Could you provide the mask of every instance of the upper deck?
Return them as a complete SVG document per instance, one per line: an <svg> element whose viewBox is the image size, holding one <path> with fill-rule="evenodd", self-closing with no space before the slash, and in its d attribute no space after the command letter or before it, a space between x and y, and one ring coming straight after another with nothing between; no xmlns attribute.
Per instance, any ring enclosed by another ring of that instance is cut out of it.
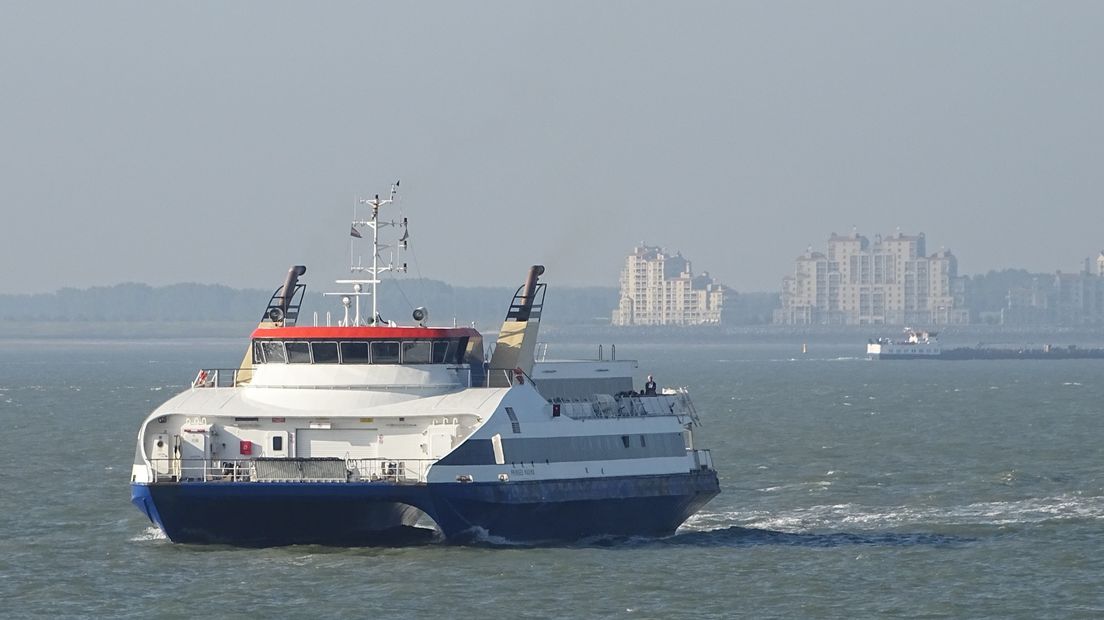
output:
<svg viewBox="0 0 1104 620"><path fill-rule="evenodd" d="M483 346L480 332L468 327L442 328L418 326L262 326L252 332L250 346L240 371L235 373L234 384L261 387L301 388L328 387L394 390L403 391L408 388L418 393L446 391L471 385L473 370L480 381L483 368Z"/></svg>
<svg viewBox="0 0 1104 620"><path fill-rule="evenodd" d="M470 328L450 328L382 326L324 327L260 327L252 333L252 361L253 365L278 364L463 364L481 363L483 359L482 338L477 330Z"/></svg>

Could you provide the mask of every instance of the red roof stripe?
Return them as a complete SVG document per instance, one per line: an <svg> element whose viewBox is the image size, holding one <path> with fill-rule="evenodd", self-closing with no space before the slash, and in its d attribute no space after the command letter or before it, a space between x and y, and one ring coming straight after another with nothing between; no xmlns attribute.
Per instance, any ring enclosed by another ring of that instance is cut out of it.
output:
<svg viewBox="0 0 1104 620"><path fill-rule="evenodd" d="M293 327L259 328L253 331L251 339L324 339L328 340L343 339L411 339L420 338L429 339L479 336L479 331L469 327L448 328L426 327L380 327L363 326L359 327Z"/></svg>

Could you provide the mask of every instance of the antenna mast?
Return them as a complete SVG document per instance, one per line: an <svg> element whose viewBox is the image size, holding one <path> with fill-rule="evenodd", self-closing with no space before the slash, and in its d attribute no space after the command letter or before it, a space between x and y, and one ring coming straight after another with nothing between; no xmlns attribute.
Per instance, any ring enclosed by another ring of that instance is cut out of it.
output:
<svg viewBox="0 0 1104 620"><path fill-rule="evenodd" d="M388 198L382 200L378 193L371 199L359 199L354 206L350 255L351 260L350 271L354 273L367 273L369 279L338 280L339 284L353 284L356 303L354 325L361 325L360 297L366 294L370 294L372 301L371 318L363 323L374 326L382 321L378 306L378 286L381 282L380 275L390 271L404 272L408 269L405 262L397 266L394 261L393 251L386 265L382 264L381 250L397 248L404 251L407 247L408 233L408 223L405 217L400 221L380 221L379 216L381 208L394 202L399 185L397 180L392 186ZM359 256L356 263L352 263L353 250L352 244L356 238L362 238L357 227L369 227L372 232L372 266L364 266ZM380 227L401 227L403 232L396 245L380 243ZM371 206L371 219L357 219L357 205ZM361 288L364 283L371 286L370 293L363 293Z"/></svg>

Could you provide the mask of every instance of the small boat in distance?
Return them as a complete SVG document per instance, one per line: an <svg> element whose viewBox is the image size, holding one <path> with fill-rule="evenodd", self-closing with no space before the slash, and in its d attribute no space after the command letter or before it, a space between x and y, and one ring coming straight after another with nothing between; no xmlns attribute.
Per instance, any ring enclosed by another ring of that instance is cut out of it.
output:
<svg viewBox="0 0 1104 620"><path fill-rule="evenodd" d="M696 447L698 415L686 389L634 389L635 362L628 360L535 360L535 347L546 288L542 266L533 266L509 305L492 354L485 356L482 335L472 327L432 327L426 308L413 309L413 325L398 325L379 316L380 275L404 266L381 259L381 249L403 250L408 242L407 220L381 221L380 210L394 200L394 186L390 198L366 200L354 208L351 243L370 242L370 267L351 256L353 279L337 281L353 290L335 294L343 309L337 325L299 325L306 267L294 266L273 294L237 368L200 370L189 388L156 408L140 425L130 482L132 503L174 542L265 546L295 544L392 545L425 538L427 522L448 542L491 535L513 541L566 541L595 536L668 536L721 490L709 451ZM391 246L380 243L381 228L396 227L403 235ZM370 296L371 313L361 313L362 297ZM357 207L371 209L370 218L358 217Z"/></svg>
<svg viewBox="0 0 1104 620"><path fill-rule="evenodd" d="M942 348L940 344L937 333L905 328L905 338L900 340L893 340L885 337L869 340L867 347L867 355L873 359L938 359L942 352Z"/></svg>
<svg viewBox="0 0 1104 620"><path fill-rule="evenodd" d="M1081 348L1074 345L1063 346L1045 345L1033 347L1025 346L1011 346L999 347L993 346L959 347L945 350L941 345L936 333L905 328L905 339L894 341L887 338L870 339L867 345L867 355L872 359L885 360L926 359L960 361L965 360L1057 360L1080 359L1104 359L1104 348Z"/></svg>

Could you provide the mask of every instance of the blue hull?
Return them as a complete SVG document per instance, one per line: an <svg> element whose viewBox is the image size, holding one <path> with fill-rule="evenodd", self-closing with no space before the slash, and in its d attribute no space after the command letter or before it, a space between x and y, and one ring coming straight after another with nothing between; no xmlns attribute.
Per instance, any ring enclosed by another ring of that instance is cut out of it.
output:
<svg viewBox="0 0 1104 620"><path fill-rule="evenodd" d="M132 502L175 543L217 543L246 546L313 544L348 546L408 544L426 539L426 530L411 527L423 514L432 519L447 540L460 541L484 534L520 542L567 541L594 536L660 536L669 534L720 491L716 472L705 470L688 474L528 482L456 483L401 485L377 482L325 483L232 482L132 484Z"/></svg>

